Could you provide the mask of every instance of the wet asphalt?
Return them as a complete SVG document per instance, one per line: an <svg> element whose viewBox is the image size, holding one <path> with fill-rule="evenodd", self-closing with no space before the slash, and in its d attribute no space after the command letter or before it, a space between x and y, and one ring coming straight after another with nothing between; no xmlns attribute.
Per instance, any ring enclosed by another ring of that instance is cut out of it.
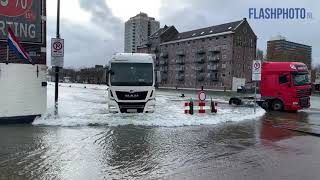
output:
<svg viewBox="0 0 320 180"><path fill-rule="evenodd" d="M238 122L226 122L213 125L206 125L171 127L160 127L127 125L119 126L95 125L70 127L33 125L8 125L0 126L0 180L53 179L163 179L268 179L319 179L320 173L320 137L316 134L320 133L320 112L313 110L295 113L273 112L265 113L262 117ZM318 97L313 97L313 101L320 102Z"/></svg>

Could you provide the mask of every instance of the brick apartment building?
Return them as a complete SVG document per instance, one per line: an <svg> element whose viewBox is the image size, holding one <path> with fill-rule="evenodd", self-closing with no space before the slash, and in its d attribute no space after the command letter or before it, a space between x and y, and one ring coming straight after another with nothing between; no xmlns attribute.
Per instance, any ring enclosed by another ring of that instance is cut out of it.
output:
<svg viewBox="0 0 320 180"><path fill-rule="evenodd" d="M267 44L267 59L271 61L294 61L301 62L305 63L308 67L310 69L311 69L312 61L312 47L307 45L302 44L288 41L283 37L279 36L273 40L268 41Z"/></svg>
<svg viewBox="0 0 320 180"><path fill-rule="evenodd" d="M189 88L199 88L203 86L206 89L232 89L233 79L238 78L245 78L247 82L251 82L251 66L256 54L256 47L257 37L245 18L242 20L213 26L180 33L174 26L165 26L157 31L149 37L148 41L145 42L143 46L138 47L138 52L155 54L155 59L156 71L160 72L160 80L159 87L166 87Z"/></svg>

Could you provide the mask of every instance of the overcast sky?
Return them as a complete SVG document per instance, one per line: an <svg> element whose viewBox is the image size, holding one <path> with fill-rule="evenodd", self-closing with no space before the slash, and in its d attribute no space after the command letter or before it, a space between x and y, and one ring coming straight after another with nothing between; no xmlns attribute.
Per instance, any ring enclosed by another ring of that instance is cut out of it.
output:
<svg viewBox="0 0 320 180"><path fill-rule="evenodd" d="M219 0L169 0L61 0L61 37L65 39L65 67L89 67L98 64L105 65L113 53L118 52L123 52L124 42L124 22L141 11L144 12L160 21L161 26L166 25L173 25L181 32L185 31L242 19L246 16L252 28L258 37L258 48L266 50L266 42L272 37L278 35L286 36L287 40L305 44L312 46L312 52L313 64L320 64L320 1L316 0L282 0L281 2L277 0L266 0L262 1L250 0L227 0L223 1ZM313 15L313 19L297 20L273 20L249 19L249 8L270 8L304 8ZM56 24L56 0L47 0L47 8L48 44L50 43L50 39L55 36ZM50 54L47 59L50 66Z"/></svg>

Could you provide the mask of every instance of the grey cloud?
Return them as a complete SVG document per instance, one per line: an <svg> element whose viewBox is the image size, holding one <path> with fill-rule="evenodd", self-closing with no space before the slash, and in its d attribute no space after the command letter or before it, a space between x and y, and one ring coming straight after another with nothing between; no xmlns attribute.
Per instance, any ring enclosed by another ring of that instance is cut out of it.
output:
<svg viewBox="0 0 320 180"><path fill-rule="evenodd" d="M248 17L248 9L253 7L260 8L275 7L286 8L295 7L306 8L306 10L312 12L314 19L312 20L261 20L247 19L258 37L258 47L266 51L266 42L273 36L280 34L286 36L288 40L296 42L304 43L313 47L313 64L320 64L320 35L318 32L320 28L320 1L312 0L307 1L293 0L276 1L276 0L261 1L247 0L229 0L225 1L215 0L176 0L173 2L170 0L161 0L160 17L161 24L175 25L179 31L185 31L189 30L236 20L240 20L244 17Z"/></svg>
<svg viewBox="0 0 320 180"><path fill-rule="evenodd" d="M113 15L111 10L107 5L105 1L106 0L79 0L80 6L82 9L88 12L92 15L91 21L105 30L107 30L114 35L122 35L124 26L123 22L118 18Z"/></svg>
<svg viewBox="0 0 320 180"><path fill-rule="evenodd" d="M61 37L65 39L65 67L88 67L93 66L96 64L106 65L108 60L114 53L123 51L123 37L124 27L123 22L112 14L110 9L103 0L79 0L80 6L83 10L89 12L92 18L89 24L79 24L65 19L61 19ZM55 25L56 19L48 18L48 47L50 47L50 38L55 37ZM48 52L48 65L50 65L50 52Z"/></svg>
<svg viewBox="0 0 320 180"><path fill-rule="evenodd" d="M317 32L320 28L320 1L312 0L308 1L292 0L277 1L275 0L263 1L245 0L241 1L237 0L229 0L225 1L215 0L162 0L160 10L160 20L161 24L175 25L179 31L184 31L241 19L248 16L248 8L255 7L303 7L312 12L315 19L302 21L294 20L248 20L258 37L258 47L265 50L266 48L266 42L271 37L280 34L285 35L289 40L307 44L313 46L313 62L319 64L320 62L320 33ZM61 33L63 38L65 38L66 50L65 65L76 67L83 66L92 66L95 64L105 64L114 52L123 52L124 22L113 15L105 0L79 0L80 7L91 15L91 19L89 24L78 24L62 19L61 22ZM48 19L48 36L53 37L55 33L55 19Z"/></svg>

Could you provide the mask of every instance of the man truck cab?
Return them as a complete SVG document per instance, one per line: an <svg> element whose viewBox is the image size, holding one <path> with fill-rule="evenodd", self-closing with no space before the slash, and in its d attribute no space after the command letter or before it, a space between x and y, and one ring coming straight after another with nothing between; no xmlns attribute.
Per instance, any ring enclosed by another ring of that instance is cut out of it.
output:
<svg viewBox="0 0 320 180"><path fill-rule="evenodd" d="M261 96L262 101L257 103L263 108L267 110L272 110L279 111L283 110L288 111L296 111L303 108L309 108L310 106L311 86L308 68L305 64L298 62L264 62L262 65L261 82L260 86Z"/></svg>
<svg viewBox="0 0 320 180"><path fill-rule="evenodd" d="M151 113L155 111L155 87L154 64L152 55L148 54L132 53L118 53L113 55L111 60L109 61L108 82L108 106L109 112L114 113Z"/></svg>

